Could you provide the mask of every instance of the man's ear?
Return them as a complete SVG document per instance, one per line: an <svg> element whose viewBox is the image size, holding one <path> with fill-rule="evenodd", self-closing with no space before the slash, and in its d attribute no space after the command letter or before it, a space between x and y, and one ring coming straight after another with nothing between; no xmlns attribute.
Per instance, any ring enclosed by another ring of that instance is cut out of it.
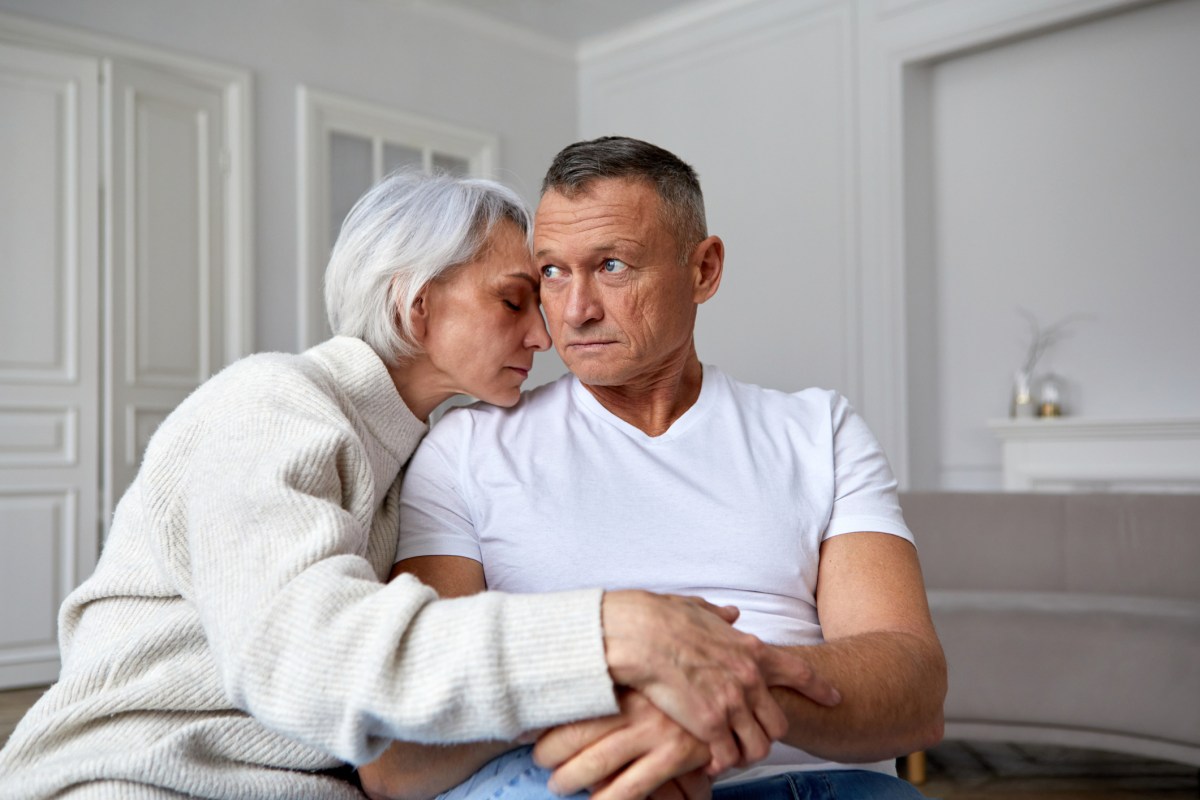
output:
<svg viewBox="0 0 1200 800"><path fill-rule="evenodd" d="M697 305L705 302L714 295L719 287L723 273L724 246L722 240L717 236L710 236L697 244L693 249L689 263L694 276L693 299Z"/></svg>

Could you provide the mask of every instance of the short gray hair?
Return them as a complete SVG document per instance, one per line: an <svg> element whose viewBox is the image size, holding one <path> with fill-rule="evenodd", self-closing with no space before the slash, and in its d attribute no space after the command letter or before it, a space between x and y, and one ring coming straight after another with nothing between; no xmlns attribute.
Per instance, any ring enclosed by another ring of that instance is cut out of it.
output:
<svg viewBox="0 0 1200 800"><path fill-rule="evenodd" d="M654 188L660 200L663 220L675 239L681 263L685 263L693 247L708 236L703 197L698 177L694 169L672 153L658 146L634 138L615 136L605 136L594 140L577 142L566 147L556 155L543 180L541 192L554 191L569 199L586 192L594 181L604 179L628 179L645 181Z"/></svg>
<svg viewBox="0 0 1200 800"><path fill-rule="evenodd" d="M409 312L417 296L426 285L479 256L496 224L506 220L516 225L528 241L532 226L530 215L520 197L510 189L490 180L396 172L383 179L358 200L344 221L325 273L325 302L332 333L362 338L391 367L419 353Z"/></svg>

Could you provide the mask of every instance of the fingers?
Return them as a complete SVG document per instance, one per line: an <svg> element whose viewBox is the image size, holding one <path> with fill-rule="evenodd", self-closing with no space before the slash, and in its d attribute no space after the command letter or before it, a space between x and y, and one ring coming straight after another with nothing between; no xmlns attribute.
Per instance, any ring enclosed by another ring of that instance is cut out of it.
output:
<svg viewBox="0 0 1200 800"><path fill-rule="evenodd" d="M556 794L567 795L598 784L616 773L647 749L647 743L640 741L636 731L621 729L588 746L557 767L550 778L548 786ZM663 781L671 776L665 775Z"/></svg>
<svg viewBox="0 0 1200 800"><path fill-rule="evenodd" d="M792 689L821 705L829 707L838 705L842 699L840 694L833 685L815 672L807 660L782 648L768 647L761 664L764 676L768 684Z"/></svg>
<svg viewBox="0 0 1200 800"><path fill-rule="evenodd" d="M602 720L579 723L552 730L538 744L543 748L541 757L535 749L535 762L545 765L547 751L556 759L559 747L566 749L585 740L589 743L558 764L549 782L549 789L558 794L568 794L590 787L594 797L611 800L638 800L653 793L662 800L705 800L703 775L693 776L673 789L665 785L678 776L699 771L711 758L708 746L685 730L640 693L631 691L621 694L621 714ZM600 730L608 731L596 739Z"/></svg>
<svg viewBox="0 0 1200 800"><path fill-rule="evenodd" d="M737 749L736 760L729 760L733 755L724 748L712 747L713 758L705 770L709 776L716 776L733 766L746 766L761 760L769 754L772 743L785 735L789 727L787 716L766 686L761 684L747 688L744 699L749 705L734 703L729 705L729 729L735 737Z"/></svg>
<svg viewBox="0 0 1200 800"><path fill-rule="evenodd" d="M607 785L592 795L592 800L636 800L648 796L674 776L691 772L703 766L709 759L708 750L701 742L690 738L685 741L676 742L674 746L659 746L634 761Z"/></svg>
<svg viewBox="0 0 1200 800"><path fill-rule="evenodd" d="M725 734L708 743L711 756L707 769L711 775L716 775L741 763L742 759L741 751L735 738L730 734Z"/></svg>
<svg viewBox="0 0 1200 800"><path fill-rule="evenodd" d="M770 741L780 740L787 732L790 726L787 716L768 688L760 691L755 691L750 698L751 706L755 721L759 724L766 737Z"/></svg>
<svg viewBox="0 0 1200 800"><path fill-rule="evenodd" d="M758 760L766 754L771 741L787 733L787 718L769 691L773 684L791 688L824 705L836 705L841 699L832 686L814 672L805 659L784 649L768 646L753 636L736 630L727 623L736 617L736 608L715 606L699 598L619 591L606 593L602 613L610 672L617 683L640 690L660 709L696 737L708 743L711 753L710 774Z"/></svg>
<svg viewBox="0 0 1200 800"><path fill-rule="evenodd" d="M735 606L717 606L709 602L698 596L690 595L666 595L683 600L719 617L728 624L733 624L740 615L740 610Z"/></svg>
<svg viewBox="0 0 1200 800"><path fill-rule="evenodd" d="M533 750L533 758L535 763L544 768L555 769L591 745L624 725L620 714L557 726L544 734L536 743Z"/></svg>
<svg viewBox="0 0 1200 800"><path fill-rule="evenodd" d="M771 734L769 729L745 706L737 706L731 715L730 724L740 746L739 761L725 766L716 763L715 759L709 766L710 774L716 776L731 766L744 765L756 762L766 757L770 749L772 741L778 737ZM775 707L780 717L784 716L776 703ZM765 696L770 697L769 692L764 692ZM784 723L786 727L786 717Z"/></svg>

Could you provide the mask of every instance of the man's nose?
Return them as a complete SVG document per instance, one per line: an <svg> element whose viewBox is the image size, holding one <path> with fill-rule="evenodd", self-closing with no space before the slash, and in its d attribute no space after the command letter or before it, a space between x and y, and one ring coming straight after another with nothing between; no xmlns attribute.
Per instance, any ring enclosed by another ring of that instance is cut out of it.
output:
<svg viewBox="0 0 1200 800"><path fill-rule="evenodd" d="M567 290L568 294L564 310L564 321L572 327L578 328L603 317L603 308L593 283L587 276L572 278Z"/></svg>

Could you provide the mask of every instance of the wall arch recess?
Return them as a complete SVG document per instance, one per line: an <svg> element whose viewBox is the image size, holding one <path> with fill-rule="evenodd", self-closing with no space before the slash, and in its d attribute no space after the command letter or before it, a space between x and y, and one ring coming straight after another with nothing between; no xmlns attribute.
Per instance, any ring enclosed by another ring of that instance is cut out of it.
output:
<svg viewBox="0 0 1200 800"><path fill-rule="evenodd" d="M931 98L933 67L941 61L1153 4L1153 0L990 0L965 6L948 1L909 3L893 0L867 0L859 6L859 78L860 244L862 276L862 389L859 403L889 455L902 487L927 486L932 482L930 453L938 448L938 435L929 413L937 376L915 356L934 344L937 334L930 311L936 299L934 291Z"/></svg>

